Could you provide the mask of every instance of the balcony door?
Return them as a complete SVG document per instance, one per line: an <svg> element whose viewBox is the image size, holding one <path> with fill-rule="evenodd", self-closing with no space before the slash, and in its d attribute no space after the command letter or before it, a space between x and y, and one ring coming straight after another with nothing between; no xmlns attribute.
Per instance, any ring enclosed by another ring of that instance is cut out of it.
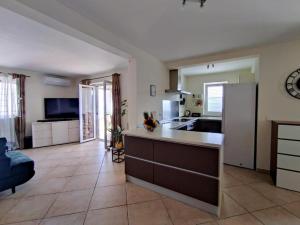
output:
<svg viewBox="0 0 300 225"><path fill-rule="evenodd" d="M79 87L79 91L80 121L80 143L86 142L88 141L95 140L96 138L96 89L94 86L86 85L81 85L80 83Z"/></svg>
<svg viewBox="0 0 300 225"><path fill-rule="evenodd" d="M104 81L100 83L101 84L97 87L98 93L97 103L98 107L98 138L105 143L105 148L107 149L110 145L111 138L111 134L108 130L112 128L112 113L113 109L112 100L112 85L111 81Z"/></svg>

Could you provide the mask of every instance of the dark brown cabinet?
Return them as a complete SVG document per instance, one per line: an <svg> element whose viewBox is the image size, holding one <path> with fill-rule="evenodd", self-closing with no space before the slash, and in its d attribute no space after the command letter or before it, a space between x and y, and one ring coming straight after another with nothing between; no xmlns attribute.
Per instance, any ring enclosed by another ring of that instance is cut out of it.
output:
<svg viewBox="0 0 300 225"><path fill-rule="evenodd" d="M140 138L125 135L125 170L127 175L143 180L148 182L174 191L197 199L218 207L219 191L219 149L176 143Z"/></svg>
<svg viewBox="0 0 300 225"><path fill-rule="evenodd" d="M221 133L222 133L222 121L220 120L218 120L202 119L200 120L201 119L197 120L194 126L194 127L193 131L204 132Z"/></svg>
<svg viewBox="0 0 300 225"><path fill-rule="evenodd" d="M126 136L125 141L126 156L127 155L128 155L136 157L143 159L149 160L153 160L153 141L149 140L150 139L139 138L128 136Z"/></svg>
<svg viewBox="0 0 300 225"><path fill-rule="evenodd" d="M211 164L212 161L218 162L219 158L219 149L207 148L196 146L174 143L159 141L154 141L154 161L160 163L184 169L215 176L217 177L219 172L218 163Z"/></svg>
<svg viewBox="0 0 300 225"><path fill-rule="evenodd" d="M148 162L143 161L128 157L126 159L125 169L125 173L135 177L146 181L152 183L154 182L153 175L153 164Z"/></svg>
<svg viewBox="0 0 300 225"><path fill-rule="evenodd" d="M154 183L158 185L175 191L195 198L214 205L218 206L218 180L183 171L163 166L158 165L154 165Z"/></svg>

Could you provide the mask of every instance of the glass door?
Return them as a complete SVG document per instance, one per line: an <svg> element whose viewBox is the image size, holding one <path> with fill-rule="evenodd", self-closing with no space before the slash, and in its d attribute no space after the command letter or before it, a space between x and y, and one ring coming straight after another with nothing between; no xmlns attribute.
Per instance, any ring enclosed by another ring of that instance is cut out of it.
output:
<svg viewBox="0 0 300 225"><path fill-rule="evenodd" d="M112 85L110 81L103 81L98 87L98 110L99 114L98 115L98 125L99 123L98 129L99 139L105 142L105 145L106 149L111 146L110 145L111 137L111 133L108 131L113 127L111 126L112 122L112 113L113 109L112 104Z"/></svg>
<svg viewBox="0 0 300 225"><path fill-rule="evenodd" d="M81 143L89 141L96 139L96 121L95 92L95 86L83 85L79 84L79 90L80 122L80 141Z"/></svg>

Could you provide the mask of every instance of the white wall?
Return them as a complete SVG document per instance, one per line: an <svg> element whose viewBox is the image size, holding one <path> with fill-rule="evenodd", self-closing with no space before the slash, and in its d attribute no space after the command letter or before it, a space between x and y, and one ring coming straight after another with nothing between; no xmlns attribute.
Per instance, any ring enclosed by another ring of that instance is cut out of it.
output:
<svg viewBox="0 0 300 225"><path fill-rule="evenodd" d="M73 98L78 97L78 90L76 84L75 86L75 81L72 81L72 86L68 87L50 86L43 83L44 76L43 74L31 71L27 71L21 70L11 69L0 67L0 72L19 73L24 74L30 76L29 78L26 78L25 85L25 98L26 120L26 135L31 135L32 132L31 127L31 123L44 118L44 98Z"/></svg>
<svg viewBox="0 0 300 225"><path fill-rule="evenodd" d="M300 57L300 40L262 46L255 48L248 48L224 52L187 59L174 61L168 63L168 68L179 68L179 67L218 61L242 58L247 57L259 57L259 67L258 71L259 75L257 78L259 84L258 95L258 117L257 140L257 168L262 169L269 170L270 164L271 120L300 121L300 101L289 96L284 89L285 80L290 73L300 67L299 61Z"/></svg>
<svg viewBox="0 0 300 225"><path fill-rule="evenodd" d="M198 95L200 95L202 99L203 98L204 92L204 83L215 82L221 82L226 81L229 83L246 83L255 82L255 75L251 73L251 69L249 68L250 69L245 69L241 70L224 72L218 73L209 74L205 74L189 76L185 76L185 85L184 89L194 94L198 99ZM195 106L195 100L194 100L192 95L190 95L186 97L187 101L186 102L186 109L190 110L192 112L198 112L203 114L203 107L197 106Z"/></svg>
<svg viewBox="0 0 300 225"><path fill-rule="evenodd" d="M162 99L169 99L170 95L165 94L165 90L169 88L169 73L165 65L153 57L149 55L144 54L138 56L141 56L137 58L137 115L138 123L143 123L143 112L155 112L157 119L161 119L162 115ZM156 85L156 96L150 96L150 85Z"/></svg>

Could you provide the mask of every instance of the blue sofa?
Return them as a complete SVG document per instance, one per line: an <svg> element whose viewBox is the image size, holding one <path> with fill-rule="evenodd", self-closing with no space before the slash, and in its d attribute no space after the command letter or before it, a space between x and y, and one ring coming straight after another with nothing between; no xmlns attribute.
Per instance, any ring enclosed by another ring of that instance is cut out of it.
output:
<svg viewBox="0 0 300 225"><path fill-rule="evenodd" d="M7 142L6 138L0 138L0 192L8 189L12 189L12 192L15 193L15 187L19 185L23 184L29 180L33 177L35 173L34 168L34 161L19 151L11 151L7 152L7 145L6 147Z"/></svg>

